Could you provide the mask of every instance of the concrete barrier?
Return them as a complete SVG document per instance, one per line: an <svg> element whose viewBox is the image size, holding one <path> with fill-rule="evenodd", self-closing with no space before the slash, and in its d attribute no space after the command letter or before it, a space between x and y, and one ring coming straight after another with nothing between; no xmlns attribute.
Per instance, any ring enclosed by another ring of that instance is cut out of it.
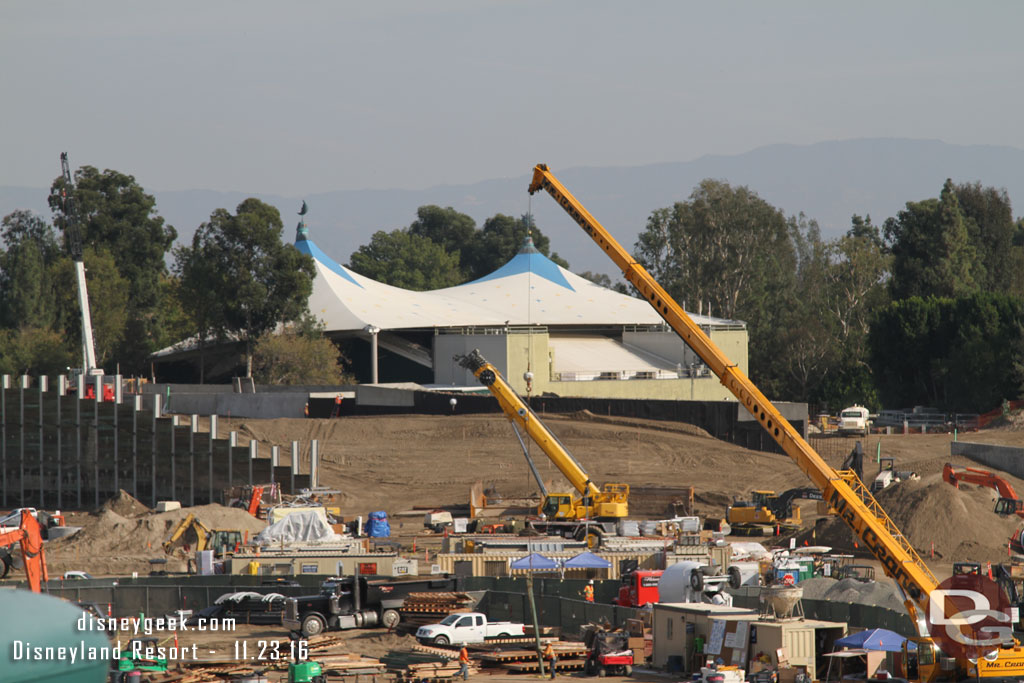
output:
<svg viewBox="0 0 1024 683"><path fill-rule="evenodd" d="M980 464L1009 473L1020 478L1024 478L1024 448L966 442L954 440L951 444L951 454L966 457Z"/></svg>

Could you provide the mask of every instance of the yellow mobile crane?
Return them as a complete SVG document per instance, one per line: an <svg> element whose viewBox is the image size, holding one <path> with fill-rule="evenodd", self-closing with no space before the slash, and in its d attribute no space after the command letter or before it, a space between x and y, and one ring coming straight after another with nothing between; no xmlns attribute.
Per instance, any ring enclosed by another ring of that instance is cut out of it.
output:
<svg viewBox="0 0 1024 683"><path fill-rule="evenodd" d="M536 471L530 464L543 496L537 511L540 520L528 520L529 525L540 531L585 540L590 548L599 547L603 535L614 533L616 521L628 515L629 484L605 484L599 488L592 481L579 463L547 428L531 409L508 384L497 369L484 358L477 349L466 355L454 357L459 365L471 371L498 401L509 420L523 429L551 460L579 494L548 492Z"/></svg>
<svg viewBox="0 0 1024 683"><path fill-rule="evenodd" d="M827 464L736 365L732 363L690 317L636 260L608 232L557 179L543 163L535 167L528 190L531 195L542 189L549 193L620 269L625 277L755 418L822 493L832 513L842 518L881 564L886 574L894 580L902 592L905 606L919 634L904 644L904 677L911 681L931 681L976 678L986 681L997 679L1024 680L1024 649L1015 641L1004 641L1001 646L984 657L945 656L929 635L927 616L933 594L945 611L944 598L938 590L939 583L914 549L853 471L837 471Z"/></svg>

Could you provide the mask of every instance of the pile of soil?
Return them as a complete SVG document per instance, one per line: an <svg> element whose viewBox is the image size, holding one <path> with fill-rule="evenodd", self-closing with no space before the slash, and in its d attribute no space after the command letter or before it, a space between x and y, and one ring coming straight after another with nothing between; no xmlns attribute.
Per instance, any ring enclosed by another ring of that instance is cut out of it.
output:
<svg viewBox="0 0 1024 683"><path fill-rule="evenodd" d="M266 527L266 523L253 517L245 510L213 504L180 509L161 513L154 512L122 490L118 495L104 503L100 508L79 521L83 529L72 536L51 541L46 546L47 565L52 575L57 575L69 570L84 569L95 575L109 575L124 576L136 572L145 576L154 568L174 572L186 571L186 563L181 553L169 556L164 551L162 545L181 521L190 513L210 529L239 530L250 538ZM152 565L149 559L167 558L167 565Z"/></svg>
<svg viewBox="0 0 1024 683"><path fill-rule="evenodd" d="M105 502L99 510L109 510L114 512L123 517L136 517L151 513L151 509L133 497L123 489L120 489L118 494Z"/></svg>
<svg viewBox="0 0 1024 683"><path fill-rule="evenodd" d="M876 581L864 582L853 579L844 579L840 581L830 578L816 577L802 581L798 584L804 589L804 597L811 599L824 599L835 602L863 604L884 607L903 613L905 607L892 582L884 577Z"/></svg>
<svg viewBox="0 0 1024 683"><path fill-rule="evenodd" d="M878 493L876 498L900 531L926 562L933 558L946 562L967 561L1005 561L1007 557L1007 542L1021 521L1016 516L1002 517L994 513L996 494L993 489L964 485L958 489L943 481L939 475L931 475L918 481L907 481L896 484ZM836 518L827 518L819 521L814 529L801 535L798 540L832 546L835 552L862 554L863 548L855 546L856 539L845 523Z"/></svg>

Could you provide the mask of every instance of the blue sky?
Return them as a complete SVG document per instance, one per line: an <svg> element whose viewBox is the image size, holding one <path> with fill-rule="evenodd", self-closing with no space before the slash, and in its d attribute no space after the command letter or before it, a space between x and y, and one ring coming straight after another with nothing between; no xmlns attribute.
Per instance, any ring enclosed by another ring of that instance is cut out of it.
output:
<svg viewBox="0 0 1024 683"><path fill-rule="evenodd" d="M522 175L541 160L555 167L636 165L742 152L764 145L873 137L906 137L1023 148L1024 48L1017 34L1024 18L1024 4L1013 2L581 2L490 1L299 2L179 0L175 2L6 0L0 4L0 185L47 187L59 173L59 152L67 150L74 167L86 164L130 173L149 190L213 189L295 196L342 189L419 188Z"/></svg>

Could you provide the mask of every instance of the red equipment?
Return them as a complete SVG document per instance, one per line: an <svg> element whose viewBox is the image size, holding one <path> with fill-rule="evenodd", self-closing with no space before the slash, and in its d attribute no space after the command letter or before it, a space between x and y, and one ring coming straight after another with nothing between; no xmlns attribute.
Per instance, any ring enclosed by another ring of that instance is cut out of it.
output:
<svg viewBox="0 0 1024 683"><path fill-rule="evenodd" d="M943 469L943 480L958 488L961 482L970 483L995 489L1000 497L996 505L995 512L1002 515L1016 514L1024 519L1024 501L1020 500L1013 487L1004 479L989 471L968 467L961 471L956 471L951 464L946 463Z"/></svg>
<svg viewBox="0 0 1024 683"><path fill-rule="evenodd" d="M585 663L585 674L603 677L610 675L631 676L633 672L634 654L632 650L628 648L628 635L620 630L613 632L592 632L586 635L592 639L588 646L590 650Z"/></svg>
<svg viewBox="0 0 1024 683"><path fill-rule="evenodd" d="M42 582L48 581L48 573L45 562L42 533L39 524L30 511L22 510L20 527L11 531L0 533L0 546L7 546L19 541L24 561L24 565L30 589L34 592L41 592Z"/></svg>
<svg viewBox="0 0 1024 683"><path fill-rule="evenodd" d="M259 510L264 488L261 486L254 486L247 507L249 514L259 519Z"/></svg>
<svg viewBox="0 0 1024 683"><path fill-rule="evenodd" d="M612 602L619 606L638 607L659 602L659 591L658 586L663 570L635 570L622 576L622 582L620 586L618 597Z"/></svg>

